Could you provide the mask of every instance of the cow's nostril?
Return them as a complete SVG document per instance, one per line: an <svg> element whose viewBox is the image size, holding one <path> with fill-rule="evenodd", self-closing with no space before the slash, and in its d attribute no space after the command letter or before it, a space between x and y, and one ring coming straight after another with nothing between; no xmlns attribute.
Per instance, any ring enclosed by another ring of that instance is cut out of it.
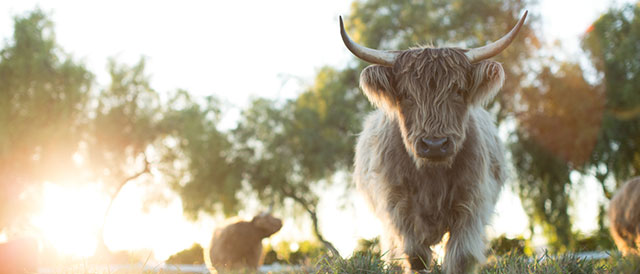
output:
<svg viewBox="0 0 640 274"><path fill-rule="evenodd" d="M432 159L443 159L447 157L451 154L451 140L447 137L425 137L420 139L418 150L418 154L420 157Z"/></svg>
<svg viewBox="0 0 640 274"><path fill-rule="evenodd" d="M431 137L427 138L422 138L422 142L425 144L428 149L435 149L440 148L444 146L448 143L448 138L446 137L440 137L442 138L436 137Z"/></svg>

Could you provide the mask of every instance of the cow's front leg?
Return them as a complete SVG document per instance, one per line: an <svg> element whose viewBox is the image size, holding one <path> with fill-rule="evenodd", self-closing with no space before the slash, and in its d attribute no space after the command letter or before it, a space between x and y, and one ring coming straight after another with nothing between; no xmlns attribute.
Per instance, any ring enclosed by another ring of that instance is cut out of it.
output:
<svg viewBox="0 0 640 274"><path fill-rule="evenodd" d="M480 218L468 216L465 220L456 224L450 232L450 238L447 242L443 268L447 274L472 273L476 265L485 261L485 242L484 225Z"/></svg>
<svg viewBox="0 0 640 274"><path fill-rule="evenodd" d="M420 242L414 239L407 237L405 240L404 247L405 245L404 251L406 255L406 260L411 270L423 270L428 269L432 262L433 254L431 249L429 245Z"/></svg>
<svg viewBox="0 0 640 274"><path fill-rule="evenodd" d="M407 254L407 259L411 269L419 271L419 270L423 270L427 269L430 265L431 264L432 256L430 252L426 253L418 254Z"/></svg>

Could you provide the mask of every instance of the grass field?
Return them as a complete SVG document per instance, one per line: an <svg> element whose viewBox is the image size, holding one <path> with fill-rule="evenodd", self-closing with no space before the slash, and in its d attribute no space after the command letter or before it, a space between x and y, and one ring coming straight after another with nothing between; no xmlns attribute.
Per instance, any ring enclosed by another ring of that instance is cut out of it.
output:
<svg viewBox="0 0 640 274"><path fill-rule="evenodd" d="M557 256L552 256L545 254L534 259L529 257L512 255L507 255L499 258L495 257L491 257L485 265L478 269L478 273L512 273L516 274L525 273L623 273L640 273L640 257L623 257L617 253L613 253L609 258L596 260L583 259L575 255L568 254ZM397 268L382 261L379 256L364 253L355 255L350 258L336 262L322 261L317 268L322 273L378 273L389 274L401 273ZM428 271L428 273L444 273L438 265Z"/></svg>
<svg viewBox="0 0 640 274"><path fill-rule="evenodd" d="M478 273L488 274L498 273L502 274L539 273L545 274L556 273L596 274L605 273L636 273L640 274L640 257L623 257L618 253L612 253L607 259L586 259L570 254L555 256L546 254L534 258L518 255L508 255L500 257L490 257L486 264L477 269ZM381 259L380 255L371 253L359 252L348 258L335 260L324 257L318 259L308 265L298 267L294 270L267 272L258 272L262 273L285 274L300 273L314 273L347 274L356 273L369 274L400 274L404 272L396 265L387 263ZM187 269L176 269L170 270L138 265L133 265L129 268L99 268L85 265L74 269L67 269L60 271L54 270L41 273L68 273L72 274L105 273L121 273L125 274L142 273L203 273L191 271ZM239 270L230 272L221 272L227 274L252 274L257 272L247 270ZM444 273L438 265L426 272L435 274Z"/></svg>

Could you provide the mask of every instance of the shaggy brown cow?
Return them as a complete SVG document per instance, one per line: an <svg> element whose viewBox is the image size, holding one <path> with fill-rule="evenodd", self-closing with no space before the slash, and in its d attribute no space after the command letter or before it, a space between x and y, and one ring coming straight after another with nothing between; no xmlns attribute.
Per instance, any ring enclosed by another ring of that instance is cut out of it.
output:
<svg viewBox="0 0 640 274"><path fill-rule="evenodd" d="M405 258L405 266L415 270L425 269L432 260L432 246L440 242L445 234L449 233L443 267L447 273L469 272L480 262L485 262L485 228L492 214L505 178L504 161L504 149L491 116L482 106L497 94L504 81L504 73L501 64L487 59L501 52L512 42L526 18L526 11L514 28L505 36L489 45L469 50L454 48L418 48L401 51L384 51L367 48L357 44L349 38L340 19L341 35L346 46L354 55L372 64L361 73L360 83L366 97L379 108L367 117L357 143L355 157L354 180L385 228L383 247L389 259Z"/></svg>
<svg viewBox="0 0 640 274"><path fill-rule="evenodd" d="M282 225L282 221L274 217L268 213L263 213L254 217L250 222L242 221L235 223L216 231L213 237L209 254L210 261L213 267L219 272L226 269L257 269L261 262L262 248L262 239L268 237L281 229Z"/></svg>
<svg viewBox="0 0 640 274"><path fill-rule="evenodd" d="M640 255L640 177L636 177L625 183L617 192L610 202L609 208L610 232L619 250L625 255L633 254Z"/></svg>

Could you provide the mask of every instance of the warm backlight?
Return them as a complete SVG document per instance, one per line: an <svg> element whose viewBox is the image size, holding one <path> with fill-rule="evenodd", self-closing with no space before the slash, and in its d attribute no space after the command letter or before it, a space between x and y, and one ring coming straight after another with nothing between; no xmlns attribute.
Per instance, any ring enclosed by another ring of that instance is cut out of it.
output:
<svg viewBox="0 0 640 274"><path fill-rule="evenodd" d="M87 257L92 255L95 251L98 239L98 233L102 220L106 202L106 198L95 184L90 184L79 186L63 186L50 183L45 183L43 191L42 209L38 215L34 217L33 223L40 231L46 244L55 248L60 254L77 257Z"/></svg>

